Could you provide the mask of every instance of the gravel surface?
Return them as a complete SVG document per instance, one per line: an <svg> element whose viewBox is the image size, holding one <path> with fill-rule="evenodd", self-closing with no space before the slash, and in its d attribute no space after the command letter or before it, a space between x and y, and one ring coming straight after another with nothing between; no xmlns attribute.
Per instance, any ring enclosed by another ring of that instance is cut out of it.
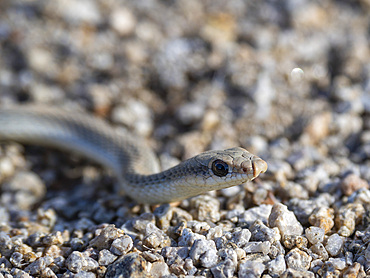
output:
<svg viewBox="0 0 370 278"><path fill-rule="evenodd" d="M56 150L7 142L0 145L0 277L318 277L364 277L370 274L370 36L370 0L276 1L196 1L38 0L1 0L0 5L0 107L34 103L86 111L145 138L158 154L164 169L205 150L242 146L266 160L270 169L254 182L192 198L176 204L153 207L139 205L128 198L115 193L115 178L106 170L82 158Z"/></svg>

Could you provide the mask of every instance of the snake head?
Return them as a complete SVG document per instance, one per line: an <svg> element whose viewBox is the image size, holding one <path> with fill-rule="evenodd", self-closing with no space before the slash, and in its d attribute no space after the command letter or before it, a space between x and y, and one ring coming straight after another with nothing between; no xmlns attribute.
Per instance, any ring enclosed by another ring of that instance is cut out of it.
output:
<svg viewBox="0 0 370 278"><path fill-rule="evenodd" d="M206 191L225 188L241 184L254 179L259 176L259 174L266 172L268 166L266 162L257 156L240 147L233 148L219 151L207 151L195 157L194 158L198 165L202 165L204 172L195 179L198 186L202 186Z"/></svg>

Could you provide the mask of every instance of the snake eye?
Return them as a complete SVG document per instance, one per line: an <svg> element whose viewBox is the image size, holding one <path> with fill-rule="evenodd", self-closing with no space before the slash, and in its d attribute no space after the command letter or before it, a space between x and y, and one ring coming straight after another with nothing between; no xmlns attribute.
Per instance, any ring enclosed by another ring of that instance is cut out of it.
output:
<svg viewBox="0 0 370 278"><path fill-rule="evenodd" d="M228 173L228 168L229 168L228 164L221 160L215 160L212 164L212 170L215 175L221 177L226 176Z"/></svg>

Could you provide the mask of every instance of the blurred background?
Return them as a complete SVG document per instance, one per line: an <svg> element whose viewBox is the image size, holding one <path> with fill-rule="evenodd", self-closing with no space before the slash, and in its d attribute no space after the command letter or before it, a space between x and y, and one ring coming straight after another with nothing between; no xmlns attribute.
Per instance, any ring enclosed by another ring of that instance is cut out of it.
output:
<svg viewBox="0 0 370 278"><path fill-rule="evenodd" d="M189 157L206 149L215 149L241 145L268 157L268 145L278 139L282 145L298 141L302 145L322 143L319 150L326 153L337 152L347 155L358 147L359 135L364 129L369 130L370 89L369 0L349 1L243 1L239 0L223 1L126 1L102 0L12 1L2 0L0 6L0 105L5 106L20 102L62 106L75 106L125 126L142 136L150 138L158 153L166 152L179 158Z"/></svg>
<svg viewBox="0 0 370 278"><path fill-rule="evenodd" d="M127 129L146 139L159 155L163 169L206 150L242 146L269 162L271 183L266 188L275 188L278 197L281 186L286 186L282 199L294 197L307 198L315 194L317 188L327 191L327 184L354 172L366 180L370 180L369 160L370 152L370 4L368 0L356 1L243 1L239 0L223 1L124 1L104 0L98 1L80 0L40 1L25 0L21 1L0 1L0 103L1 107L19 104L38 104L86 111ZM257 204L267 197L266 190ZM288 187L290 181L299 181ZM332 192L339 189L334 186Z"/></svg>

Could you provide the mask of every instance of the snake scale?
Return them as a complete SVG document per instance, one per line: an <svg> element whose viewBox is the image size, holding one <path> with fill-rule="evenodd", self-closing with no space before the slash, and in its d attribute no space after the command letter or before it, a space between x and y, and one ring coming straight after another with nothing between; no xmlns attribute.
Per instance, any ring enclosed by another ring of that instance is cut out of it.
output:
<svg viewBox="0 0 370 278"><path fill-rule="evenodd" d="M267 163L260 158L239 147L224 150L212 151L207 151L182 162L174 167L161 172L158 161L153 151L145 143L143 139L113 127L103 120L85 113L65 110L58 108L30 106L16 106L18 107L0 109L0 141L14 141L26 144L32 144L56 148L76 153L96 161L113 170L124 192L133 199L140 203L153 204L177 201L213 190L231 187L252 180L267 170Z"/></svg>

